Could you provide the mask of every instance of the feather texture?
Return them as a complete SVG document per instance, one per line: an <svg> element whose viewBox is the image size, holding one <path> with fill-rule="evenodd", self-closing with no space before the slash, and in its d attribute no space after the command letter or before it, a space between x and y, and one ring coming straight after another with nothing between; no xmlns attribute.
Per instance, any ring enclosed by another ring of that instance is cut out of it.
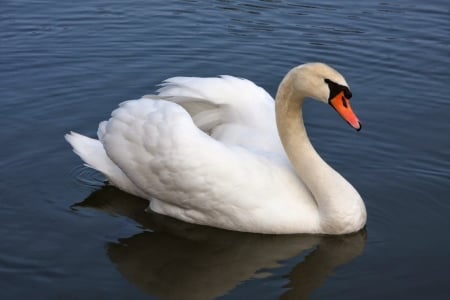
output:
<svg viewBox="0 0 450 300"><path fill-rule="evenodd" d="M125 191L151 200L150 207L153 211L189 222L234 230L267 233L323 233L319 202L296 173L283 149L275 121L275 107L273 98L264 90L248 80L230 76L212 78L174 77L163 82L156 95L147 95L140 99L123 102L113 111L109 120L100 123L98 131L98 141L72 132L65 136L76 152L89 166L105 174L111 183Z"/></svg>

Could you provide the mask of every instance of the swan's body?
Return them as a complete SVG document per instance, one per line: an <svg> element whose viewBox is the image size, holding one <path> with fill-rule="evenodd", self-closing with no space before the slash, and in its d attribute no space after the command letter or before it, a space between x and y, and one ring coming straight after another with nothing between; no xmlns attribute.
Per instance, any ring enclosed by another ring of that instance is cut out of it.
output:
<svg viewBox="0 0 450 300"><path fill-rule="evenodd" d="M151 200L150 207L153 211L189 222L233 230L263 233L311 233L342 234L357 231L366 224L366 212L364 203L355 189L348 182L321 159L309 141L304 127L301 110L304 98L309 97L332 103L341 115L357 130L360 126L350 107L347 99L351 96L344 78L332 68L319 63L301 65L291 70L280 84L275 103L268 93L248 80L227 76L216 78L177 77L166 80L157 95L124 102L112 114L112 118L99 124L98 140L73 133L65 136L76 153L91 167L103 173L112 184L125 191ZM345 108L336 108L334 97L344 100L345 93Z"/></svg>

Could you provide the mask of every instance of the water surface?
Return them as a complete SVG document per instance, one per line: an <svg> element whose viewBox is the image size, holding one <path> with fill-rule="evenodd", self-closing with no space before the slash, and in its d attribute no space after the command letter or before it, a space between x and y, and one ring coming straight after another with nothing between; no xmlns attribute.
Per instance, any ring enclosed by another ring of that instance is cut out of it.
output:
<svg viewBox="0 0 450 300"><path fill-rule="evenodd" d="M405 1L387 2L319 1L300 3L296 1L141 1L5 1L0 12L0 99L1 103L0 200L0 293L2 299L59 298L90 299L242 299L246 298L271 299L447 299L450 294L448 279L450 244L450 137L450 57L449 6L445 1ZM364 198L368 211L368 223L365 231L345 237L304 236L265 236L230 232L191 225L143 212L147 202L103 185L101 175L83 167L63 138L64 133L74 130L94 137L98 124L122 101L150 93L165 78L178 75L195 76L234 75L251 79L273 95L282 76L293 66L310 61L322 61L330 64L344 74L353 92L352 106L363 123L363 130L356 134L330 109L318 103L307 103L304 114L311 139L321 155L353 184Z"/></svg>

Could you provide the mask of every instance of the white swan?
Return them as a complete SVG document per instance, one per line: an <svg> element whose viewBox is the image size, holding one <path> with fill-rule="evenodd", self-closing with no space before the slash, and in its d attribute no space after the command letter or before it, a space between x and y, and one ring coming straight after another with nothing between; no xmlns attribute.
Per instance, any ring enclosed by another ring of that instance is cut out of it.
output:
<svg viewBox="0 0 450 300"><path fill-rule="evenodd" d="M250 81L230 76L215 78L177 77L165 80L157 95L144 96L140 99L123 102L109 120L99 123L98 140L72 132L65 136L77 154L91 167L103 173L110 183L127 192L150 200L150 210L188 222L241 231L279 234L306 233L343 234L360 230L366 223L366 209L358 192L338 173L322 160L309 141L302 118L302 105L306 96L330 104L353 128L360 130L360 124L349 104L351 94L345 79L336 71L323 63L308 63L292 69L281 82L274 102L267 92Z"/></svg>

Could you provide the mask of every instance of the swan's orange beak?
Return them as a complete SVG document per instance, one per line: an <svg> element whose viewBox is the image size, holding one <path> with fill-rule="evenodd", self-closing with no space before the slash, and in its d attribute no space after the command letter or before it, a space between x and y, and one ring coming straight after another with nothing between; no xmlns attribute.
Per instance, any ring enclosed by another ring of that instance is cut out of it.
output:
<svg viewBox="0 0 450 300"><path fill-rule="evenodd" d="M361 130L361 124L358 119L354 112L352 110L349 99L346 98L343 91L339 93L333 98L329 100L329 103L338 113L348 124L358 131Z"/></svg>

